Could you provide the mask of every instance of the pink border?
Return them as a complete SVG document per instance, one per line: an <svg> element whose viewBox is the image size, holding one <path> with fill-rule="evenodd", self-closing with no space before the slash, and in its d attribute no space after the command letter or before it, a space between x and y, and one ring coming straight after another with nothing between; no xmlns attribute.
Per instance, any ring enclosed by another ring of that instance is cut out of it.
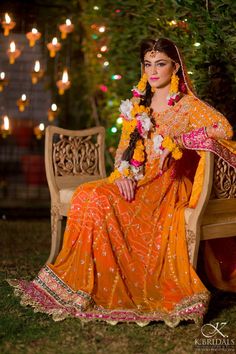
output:
<svg viewBox="0 0 236 354"><path fill-rule="evenodd" d="M216 140L209 138L206 133L205 128L201 128L199 129L198 129L182 135L182 140L183 144L186 149L195 150L201 150L208 151L212 152L220 157L224 160L231 166L236 169L236 154L232 153L229 149L222 145Z"/></svg>

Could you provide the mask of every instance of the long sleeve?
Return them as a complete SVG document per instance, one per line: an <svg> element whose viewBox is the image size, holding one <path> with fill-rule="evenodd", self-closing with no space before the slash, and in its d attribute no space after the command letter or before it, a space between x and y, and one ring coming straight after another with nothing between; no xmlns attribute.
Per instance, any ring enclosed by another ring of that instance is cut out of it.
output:
<svg viewBox="0 0 236 354"><path fill-rule="evenodd" d="M199 128L211 126L215 125L219 127L220 132L222 132L222 139L229 139L233 136L233 131L231 126L226 118L222 114L212 107L195 97L192 97L191 100L189 115L190 130L195 130Z"/></svg>

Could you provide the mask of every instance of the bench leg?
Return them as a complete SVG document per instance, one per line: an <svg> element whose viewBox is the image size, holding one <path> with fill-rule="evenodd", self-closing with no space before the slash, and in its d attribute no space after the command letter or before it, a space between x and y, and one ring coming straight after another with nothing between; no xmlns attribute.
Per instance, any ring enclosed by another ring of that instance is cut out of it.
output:
<svg viewBox="0 0 236 354"><path fill-rule="evenodd" d="M199 251L200 235L199 228L195 228L194 230L190 229L187 226L186 231L186 237L188 248L188 250L190 262L195 270L196 270L197 266L198 252Z"/></svg>
<svg viewBox="0 0 236 354"><path fill-rule="evenodd" d="M63 217L59 212L59 208L56 206L52 206L51 209L51 246L50 255L46 263L53 263L59 253L61 245L62 237L61 231L62 227L62 221Z"/></svg>

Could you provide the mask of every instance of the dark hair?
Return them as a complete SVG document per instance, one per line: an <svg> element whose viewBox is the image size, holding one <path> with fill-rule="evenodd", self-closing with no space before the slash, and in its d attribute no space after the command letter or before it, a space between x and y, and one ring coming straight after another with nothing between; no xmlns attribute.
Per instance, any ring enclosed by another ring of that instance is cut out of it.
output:
<svg viewBox="0 0 236 354"><path fill-rule="evenodd" d="M177 73L180 79L179 84L181 92L186 92L186 88L180 60L177 50L174 43L168 39L164 38L161 38L157 40L151 39L146 39L141 42L140 51L140 55L141 63L144 64L144 57L146 53L153 50L158 51L164 53L176 63L180 64L180 67ZM133 132L130 134L130 138L129 145L122 155L122 159L127 161L131 161L135 148L137 140L144 139L140 135L136 127ZM144 96L140 101L140 105L144 105L146 107L150 107L153 94L151 90L151 87L149 83L147 83L146 88L146 92Z"/></svg>
<svg viewBox="0 0 236 354"><path fill-rule="evenodd" d="M140 49L140 55L141 63L144 64L144 58L146 53L153 50L158 51L164 53L171 59L175 62L181 65L177 73L180 79L179 84L181 91L185 93L186 91L185 83L180 60L175 44L170 40L165 38L161 38L156 40L152 39L146 39L141 42ZM147 82L146 92L145 96L143 98L140 103L141 104L147 107L149 107L151 103L151 100L153 95L151 91L151 86Z"/></svg>

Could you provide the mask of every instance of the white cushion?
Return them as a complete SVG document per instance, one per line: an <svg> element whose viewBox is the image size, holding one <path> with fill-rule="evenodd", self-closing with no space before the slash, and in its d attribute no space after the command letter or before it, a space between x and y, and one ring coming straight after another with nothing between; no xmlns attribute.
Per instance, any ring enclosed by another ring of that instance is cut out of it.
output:
<svg viewBox="0 0 236 354"><path fill-rule="evenodd" d="M61 203L66 204L70 203L71 199L76 188L68 188L66 189L61 189L59 190L60 200Z"/></svg>

